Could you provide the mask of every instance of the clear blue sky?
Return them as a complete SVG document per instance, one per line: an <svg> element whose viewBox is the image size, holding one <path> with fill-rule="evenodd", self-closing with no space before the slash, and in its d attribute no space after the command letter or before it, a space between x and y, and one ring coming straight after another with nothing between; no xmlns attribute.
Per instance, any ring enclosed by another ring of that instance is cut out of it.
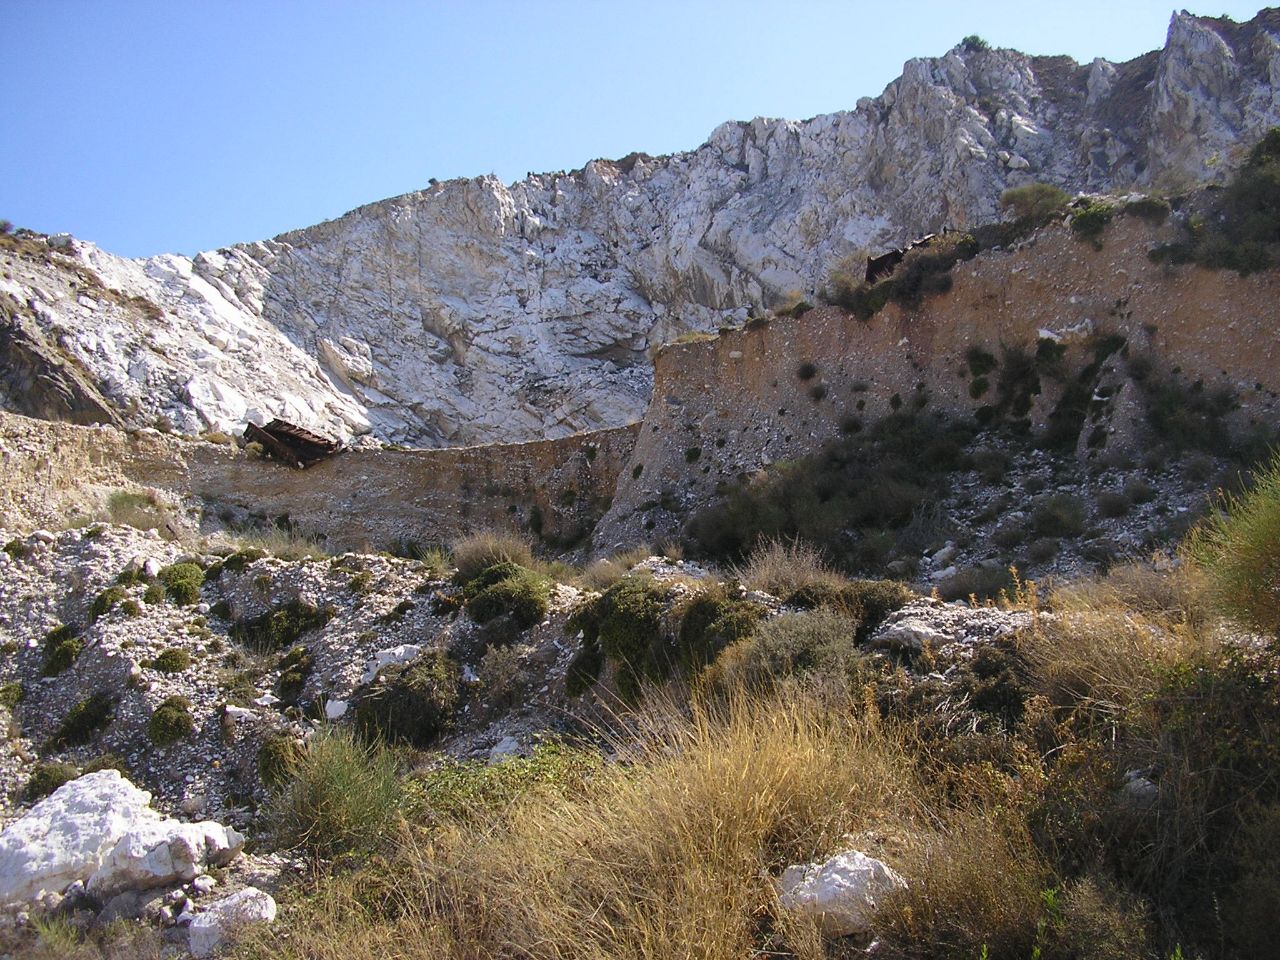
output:
<svg viewBox="0 0 1280 960"><path fill-rule="evenodd" d="M1080 0L1070 3L986 2L759 2L743 0L632 3L476 0L449 3L316 0L0 0L0 59L4 74L0 122L0 217L46 232L68 231L123 255L189 252L270 236L339 215L355 206L425 186L429 179L495 173L509 183L530 172L578 168L593 158L693 149L722 121L763 115L799 118L854 107L859 96L878 94L910 57L941 55L968 33L1031 53L1124 60L1162 45L1173 6L1166 0ZM1248 20L1259 4L1219 0L1198 12Z"/></svg>

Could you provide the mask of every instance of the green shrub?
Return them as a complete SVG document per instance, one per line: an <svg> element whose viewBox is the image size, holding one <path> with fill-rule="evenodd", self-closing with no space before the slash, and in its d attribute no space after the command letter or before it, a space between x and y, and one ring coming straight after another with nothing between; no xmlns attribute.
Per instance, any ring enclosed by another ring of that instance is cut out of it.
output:
<svg viewBox="0 0 1280 960"><path fill-rule="evenodd" d="M29 558L33 552L33 548L21 540L15 538L6 543L4 547L5 553L15 560L23 560Z"/></svg>
<svg viewBox="0 0 1280 960"><path fill-rule="evenodd" d="M375 850L392 830L406 798L392 754L376 744L362 744L343 728L329 728L310 738L300 756L288 764L289 778L269 805L268 815L279 843L328 859L349 852Z"/></svg>
<svg viewBox="0 0 1280 960"><path fill-rule="evenodd" d="M1116 207L1107 201L1095 199L1087 199L1073 206L1071 224L1072 233L1079 239L1087 241L1098 251L1102 248L1101 238L1106 226L1116 213Z"/></svg>
<svg viewBox="0 0 1280 960"><path fill-rule="evenodd" d="M165 648L155 658L144 664L152 669L166 673L177 673L186 670L191 664L190 654L183 648Z"/></svg>
<svg viewBox="0 0 1280 960"><path fill-rule="evenodd" d="M1273 636L1280 636L1280 455L1275 455L1268 466L1255 475L1253 488L1239 497L1224 493L1220 509L1195 528L1187 543L1191 557L1207 572L1214 598L1223 610L1252 627Z"/></svg>
<svg viewBox="0 0 1280 960"><path fill-rule="evenodd" d="M155 746L168 746L191 735L195 731L194 722L190 712L191 704L186 698L179 696L170 696L160 703L152 713L148 722L148 737Z"/></svg>
<svg viewBox="0 0 1280 960"><path fill-rule="evenodd" d="M367 739L393 743L402 742L421 747L427 746L441 733L451 728L461 697L461 672L457 663L443 651L429 651L410 663L386 667L354 697L353 713L356 729Z"/></svg>
<svg viewBox="0 0 1280 960"><path fill-rule="evenodd" d="M166 595L165 588L160 583L152 583L144 590L143 597L143 601L149 605L155 605L163 602Z"/></svg>
<svg viewBox="0 0 1280 960"><path fill-rule="evenodd" d="M531 570L509 561L504 561L487 568L467 583L464 589L467 611L477 623L485 623L503 615L509 615L516 626L524 630L541 622L549 610L550 586L548 580Z"/></svg>
<svg viewBox="0 0 1280 960"><path fill-rule="evenodd" d="M713 661L724 648L748 637L767 614L767 609L760 604L734 598L724 586L715 585L698 593L684 605L674 653L675 662L685 671L699 670Z"/></svg>
<svg viewBox="0 0 1280 960"><path fill-rule="evenodd" d="M497 764L488 764L482 761L445 759L440 765L417 777L423 806L432 819L460 821L482 820L485 816L505 808L526 793L537 790L565 795L578 793L603 766L603 758L597 750L574 747L555 741L538 744L530 757L510 757Z"/></svg>
<svg viewBox="0 0 1280 960"><path fill-rule="evenodd" d="M1011 594L1014 588L1013 576L1006 567L996 563L986 563L960 569L955 574L940 582L937 587L940 597L949 601L967 599L974 596L979 600L995 600L1003 593Z"/></svg>
<svg viewBox="0 0 1280 960"><path fill-rule="evenodd" d="M56 675L69 668L82 651L85 644L69 625L60 625L47 633L43 641L44 659L42 675L47 677Z"/></svg>
<svg viewBox="0 0 1280 960"><path fill-rule="evenodd" d="M852 676L861 660L856 641L857 621L834 609L823 607L799 613L785 613L764 622L747 638L724 649L703 675L703 683L711 689L727 693L739 687L765 688L788 676L809 673L834 681Z"/></svg>
<svg viewBox="0 0 1280 960"><path fill-rule="evenodd" d="M249 547L238 551L224 558L221 569L235 573L240 573L250 564L267 557L267 552L261 548Z"/></svg>
<svg viewBox="0 0 1280 960"><path fill-rule="evenodd" d="M858 641L865 642L891 613L899 609L915 596L905 584L889 580L854 580L833 588L822 584L806 585L788 596L784 601L789 605L804 610L825 608L835 611L854 624Z"/></svg>
<svg viewBox="0 0 1280 960"><path fill-rule="evenodd" d="M61 761L39 761L33 767L23 792L23 799L30 804L51 794L64 784L78 777L80 773L73 764Z"/></svg>
<svg viewBox="0 0 1280 960"><path fill-rule="evenodd" d="M25 689L21 681L13 681L0 685L0 706L11 711L25 699Z"/></svg>
<svg viewBox="0 0 1280 960"><path fill-rule="evenodd" d="M979 35L973 34L965 37L961 42L961 46L966 52L973 53L978 53L990 50L990 44Z"/></svg>
<svg viewBox="0 0 1280 960"><path fill-rule="evenodd" d="M128 596L127 592L122 586L111 586L100 592L91 603L88 612L89 623L96 621L118 604L125 600Z"/></svg>
<svg viewBox="0 0 1280 960"><path fill-rule="evenodd" d="M107 726L114 718L115 702L111 696L104 691L98 691L75 704L65 717L51 739L50 744L54 749L82 745L89 742L95 732Z"/></svg>
<svg viewBox="0 0 1280 960"><path fill-rule="evenodd" d="M280 674L277 684L277 690L282 700L288 704L296 703L303 691L306 683L314 668L314 658L309 650L303 645L294 646L280 661L278 667Z"/></svg>
<svg viewBox="0 0 1280 960"><path fill-rule="evenodd" d="M1032 527L1039 535L1053 537L1074 537L1083 533L1085 525L1085 510L1080 500L1072 495L1063 493L1046 495L1036 499L1032 505Z"/></svg>
<svg viewBox="0 0 1280 960"><path fill-rule="evenodd" d="M190 605L200 602L200 589L205 577L203 569L197 563L187 562L180 562L162 569L157 577L164 587L169 598L178 605Z"/></svg>
<svg viewBox="0 0 1280 960"><path fill-rule="evenodd" d="M587 644L597 644L601 655L617 664L617 681L619 692L624 698L633 701L638 698L642 680L660 678L670 666L662 623L663 604L666 591L647 574L625 576L598 597L582 605L568 620L567 629L572 633L582 632Z"/></svg>
<svg viewBox="0 0 1280 960"><path fill-rule="evenodd" d="M1130 499L1123 492L1113 491L1103 491L1096 496L1096 504L1099 515L1105 518L1118 518L1127 514L1132 506Z"/></svg>
<svg viewBox="0 0 1280 960"><path fill-rule="evenodd" d="M265 738L258 751L256 764L259 777L264 786L271 791L276 791L286 784L292 776L296 765L303 757L303 749L294 736L284 733L275 733Z"/></svg>
<svg viewBox="0 0 1280 960"><path fill-rule="evenodd" d="M896 531L906 528L920 509L943 492L947 475L963 466L962 444L973 436L969 426L942 423L924 415L903 413L885 417L868 430L831 441L818 454L774 466L726 492L722 499L691 517L684 529L692 553L738 562L763 540L806 541L842 569L878 572Z"/></svg>
<svg viewBox="0 0 1280 960"><path fill-rule="evenodd" d="M287 647L295 643L304 632L327 624L334 614L330 607L318 608L295 598L256 617L241 620L233 624L230 633L234 639L259 652L273 652Z"/></svg>
<svg viewBox="0 0 1280 960"><path fill-rule="evenodd" d="M1035 183L1008 189L1003 192L1000 198L1000 205L1003 210L1010 211L1017 220L1027 221L1038 225L1046 222L1062 212L1071 198L1068 194L1056 186L1045 183Z"/></svg>

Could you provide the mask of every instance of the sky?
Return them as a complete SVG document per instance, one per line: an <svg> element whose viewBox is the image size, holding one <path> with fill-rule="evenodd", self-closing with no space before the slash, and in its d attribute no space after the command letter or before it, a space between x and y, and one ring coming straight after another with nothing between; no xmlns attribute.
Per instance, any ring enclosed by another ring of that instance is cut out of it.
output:
<svg viewBox="0 0 1280 960"><path fill-rule="evenodd" d="M334 217L365 203L423 188L430 180L493 174L510 183L532 172L578 169L594 158L693 150L723 121L765 116L799 119L853 107L861 96L877 96L910 58L941 55L969 34L1025 52L1122 61L1163 45L1173 7L1165 0L1075 0L1071 3L959 2L688 0L633 3L554 0L423 2L311 0L0 0L0 218L47 233L66 231L126 257L196 251L264 238ZM1249 20L1260 4L1215 0L1215 7L1192 12Z"/></svg>

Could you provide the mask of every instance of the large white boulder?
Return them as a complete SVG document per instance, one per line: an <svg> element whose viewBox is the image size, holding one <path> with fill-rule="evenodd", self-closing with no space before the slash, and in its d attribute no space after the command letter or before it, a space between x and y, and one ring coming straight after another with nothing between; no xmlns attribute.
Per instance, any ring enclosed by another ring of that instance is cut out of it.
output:
<svg viewBox="0 0 1280 960"><path fill-rule="evenodd" d="M188 882L205 872L205 867L225 864L239 853L245 838L235 830L212 821L185 823L171 819L156 819L137 823L121 837L85 885L89 893L102 901L124 890L142 890L176 882Z"/></svg>
<svg viewBox="0 0 1280 960"><path fill-rule="evenodd" d="M0 833L0 904L6 905L30 902L47 892L60 892L75 881L89 878L116 844L138 821L156 816L149 806L151 794L136 787L113 769L88 774L63 785Z"/></svg>
<svg viewBox="0 0 1280 960"><path fill-rule="evenodd" d="M61 892L76 881L83 881L89 894L104 901L124 891L143 890L170 883L191 881L208 866L224 864L240 852L245 839L238 832L212 821L190 824L166 818L150 807L151 794L135 786L113 769L88 774L65 784L0 834L0 905L16 905L34 901L47 892Z"/></svg>
<svg viewBox="0 0 1280 960"><path fill-rule="evenodd" d="M195 916L189 926L189 950L194 957L207 957L216 951L228 934L251 923L269 923L275 920L277 906L271 895L254 887L247 887L235 894L211 904L206 911Z"/></svg>
<svg viewBox="0 0 1280 960"><path fill-rule="evenodd" d="M820 864L814 863L790 866L784 872L779 882L779 901L782 908L817 919L823 932L829 936L842 936L869 931L871 917L879 901L894 890L906 888L906 882L883 862L858 851L845 851Z"/></svg>

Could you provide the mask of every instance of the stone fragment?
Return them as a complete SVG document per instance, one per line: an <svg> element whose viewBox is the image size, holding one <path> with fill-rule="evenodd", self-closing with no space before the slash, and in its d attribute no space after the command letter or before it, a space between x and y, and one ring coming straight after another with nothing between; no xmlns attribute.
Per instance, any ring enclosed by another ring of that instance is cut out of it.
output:
<svg viewBox="0 0 1280 960"><path fill-rule="evenodd" d="M883 862L858 851L853 850L840 853L821 864L813 863L789 866L784 872L779 882L779 903L785 909L816 919L824 934L835 937L867 932L875 909L888 893L907 887L905 881Z"/></svg>
<svg viewBox="0 0 1280 960"><path fill-rule="evenodd" d="M200 958L212 955L227 937L249 924L273 922L276 916L277 906L271 895L254 887L247 887L235 894L211 904L205 911L195 916L188 927L189 949L193 956Z"/></svg>

